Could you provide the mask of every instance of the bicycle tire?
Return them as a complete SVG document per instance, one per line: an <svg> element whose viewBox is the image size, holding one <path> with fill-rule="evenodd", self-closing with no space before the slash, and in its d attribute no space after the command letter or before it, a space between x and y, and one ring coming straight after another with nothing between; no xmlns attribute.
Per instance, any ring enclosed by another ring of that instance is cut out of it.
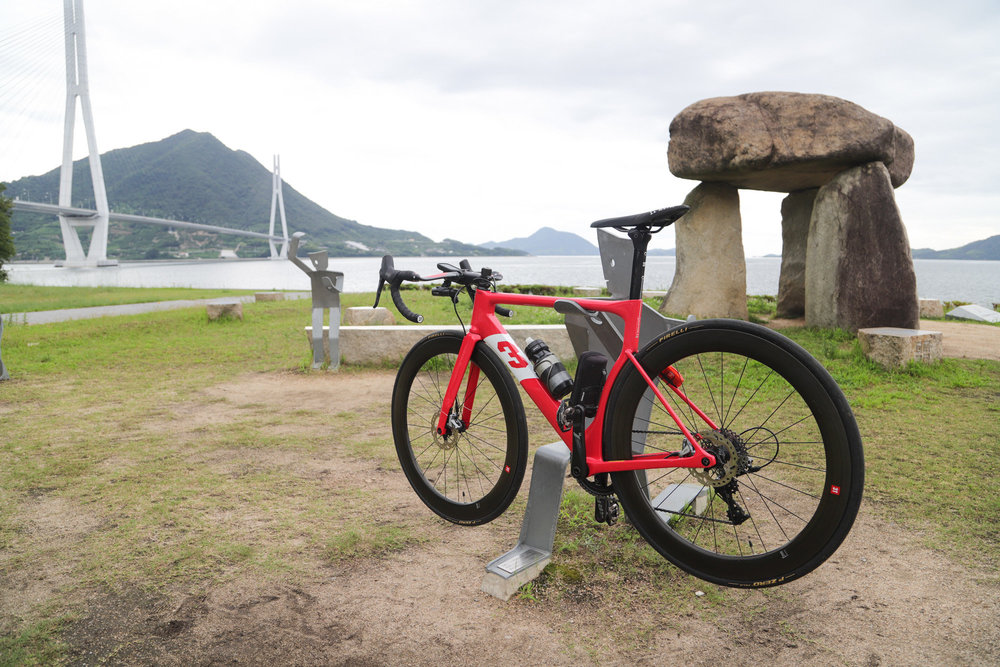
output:
<svg viewBox="0 0 1000 667"><path fill-rule="evenodd" d="M756 588L786 583L815 569L841 545L856 518L863 492L864 466L861 438L847 400L828 372L799 345L764 327L736 320L704 320L678 326L644 348L638 356L639 363L660 388L689 430L720 462L711 470L673 468L612 473L614 486L629 519L643 537L664 557L692 575L721 585ZM607 414L616 416L605 427L605 458L619 460L632 458L633 452L678 451L684 449L683 435L635 368L628 364L611 389ZM680 388L717 423L714 431L674 394L659 375L670 366L684 377ZM670 496L686 490L692 496L696 489L702 499L670 508Z"/></svg>
<svg viewBox="0 0 1000 667"><path fill-rule="evenodd" d="M523 405L511 375L483 343L476 344L469 366L479 368L479 380L476 385L475 402L467 429L441 436L436 431L438 416L463 337L456 332L441 331L427 336L414 345L401 364L394 386L391 409L394 440L398 459L411 486L424 503L439 516L456 524L479 525L493 520L507 508L516 496L523 479L527 458L527 429ZM466 390L464 382L455 407L461 409ZM466 382L471 371L466 371Z"/></svg>

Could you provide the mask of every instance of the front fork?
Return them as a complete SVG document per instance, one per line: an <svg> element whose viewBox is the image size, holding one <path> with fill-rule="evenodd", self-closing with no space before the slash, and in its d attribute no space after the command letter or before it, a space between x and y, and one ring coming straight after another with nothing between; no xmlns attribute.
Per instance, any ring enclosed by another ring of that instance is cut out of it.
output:
<svg viewBox="0 0 1000 667"><path fill-rule="evenodd" d="M460 432L467 428L471 419L476 390L479 380L480 368L472 363L470 367L472 353L480 338L472 333L464 337L456 361L442 404L437 423L437 433L441 436L445 436L456 430ZM468 378L466 383L465 396L463 400L460 421L455 409L466 368L469 368Z"/></svg>

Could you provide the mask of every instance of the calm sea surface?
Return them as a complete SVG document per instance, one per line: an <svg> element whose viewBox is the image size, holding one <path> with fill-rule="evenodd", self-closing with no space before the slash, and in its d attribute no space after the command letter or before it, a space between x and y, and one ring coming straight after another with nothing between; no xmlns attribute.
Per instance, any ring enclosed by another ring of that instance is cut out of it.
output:
<svg viewBox="0 0 1000 667"><path fill-rule="evenodd" d="M264 259L178 262L137 262L102 268L58 268L48 264L18 263L8 265L11 283L54 286L186 287L267 290L309 290L310 284L306 275L289 261ZM989 307L1000 300L1000 261L932 260L914 260L920 297L972 302ZM545 284L575 286L605 286L599 256L547 256L543 257L474 257L474 266L488 266L502 273L506 284ZM330 269L345 273L345 292L370 292L376 289L380 258L330 258ZM747 294L777 294L781 258L747 258ZM646 290L667 290L674 274L675 257L648 257L645 286ZM394 259L396 268L414 270L424 275L436 273L436 262L458 263L456 258L400 257Z"/></svg>

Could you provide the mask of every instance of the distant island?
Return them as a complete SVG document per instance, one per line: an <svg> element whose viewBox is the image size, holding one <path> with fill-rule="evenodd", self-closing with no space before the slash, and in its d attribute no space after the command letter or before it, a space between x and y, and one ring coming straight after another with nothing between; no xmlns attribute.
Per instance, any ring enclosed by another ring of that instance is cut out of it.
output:
<svg viewBox="0 0 1000 667"><path fill-rule="evenodd" d="M489 251L517 250L537 256L596 256L600 254L598 246L594 244L577 234L555 230L549 227L543 227L528 237L520 237L500 242L491 242L485 243L479 246ZM675 256L675 249L650 249L648 255Z"/></svg>
<svg viewBox="0 0 1000 667"><path fill-rule="evenodd" d="M986 239L973 242L957 248L938 251L926 248L912 250L912 258L917 259L947 259L970 260L983 260L1000 261L1000 235L996 235Z"/></svg>

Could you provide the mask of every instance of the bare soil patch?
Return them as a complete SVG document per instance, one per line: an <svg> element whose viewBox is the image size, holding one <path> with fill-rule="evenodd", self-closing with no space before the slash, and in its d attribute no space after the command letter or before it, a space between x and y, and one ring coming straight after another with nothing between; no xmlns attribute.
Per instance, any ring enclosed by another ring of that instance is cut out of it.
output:
<svg viewBox="0 0 1000 667"><path fill-rule="evenodd" d="M63 632L72 664L153 664L176 665L255 664L337 665L430 664L710 664L783 665L996 664L1000 649L1000 594L995 573L978 572L922 545L921 535L890 522L867 500L852 535L830 561L802 580L765 592L728 590L690 580L689 586L709 593L684 600L677 608L663 608L640 587L608 584L580 587L580 594L499 601L479 591L485 564L515 544L523 510L514 509L488 526L466 529L439 520L416 499L401 472L384 457L359 457L349 443L359 438L390 438L387 410L393 379L392 373L256 374L210 388L165 411L182 419L159 415L145 426L151 429L173 429L177 438L197 439L199 431L240 410L255 415L262 405L297 411L303 418L259 427L293 440L328 436L331 446L318 455L300 447L272 453L266 462L235 449L192 453L192 461L237 475L263 463L277 464L339 490L376 489L394 519L413 527L424 539L401 550L367 558L330 560L303 550L301 570L293 575L250 573L237 567L208 583L159 587L73 587L73 567L61 555L102 525L88 517L88 508L45 499L44 490L26 526L26 539L56 541L44 560L12 571L4 567L17 553L0 554L0 631L7 631L48 601L65 605L72 615ZM267 541L269 523L257 520L278 508L258 507L247 515L245 531ZM354 419L357 429L342 428Z"/></svg>

